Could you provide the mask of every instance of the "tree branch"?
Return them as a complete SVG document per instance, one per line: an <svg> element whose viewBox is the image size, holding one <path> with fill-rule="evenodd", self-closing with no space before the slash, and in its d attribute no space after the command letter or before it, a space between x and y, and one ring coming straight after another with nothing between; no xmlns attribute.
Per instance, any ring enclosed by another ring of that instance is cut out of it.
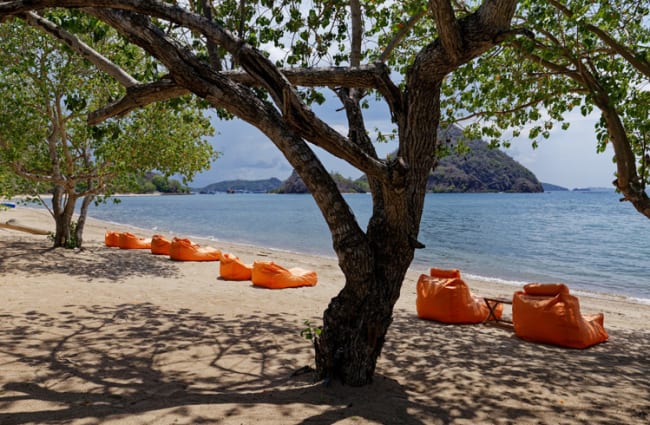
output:
<svg viewBox="0 0 650 425"><path fill-rule="evenodd" d="M508 115L526 108L534 106L550 98L552 98L555 93L548 93L548 95L538 97L527 102L516 105L509 109L500 110L494 111L481 111L472 113L458 118L453 120L453 123L464 121L473 120L480 117L488 117L493 116ZM574 90L570 90L566 93L577 93L585 95L586 91Z"/></svg>
<svg viewBox="0 0 650 425"><path fill-rule="evenodd" d="M318 68L289 68L280 70L293 85L308 87L352 87L366 89L375 89L382 93L392 110L398 112L402 110L401 90L391 81L389 70L384 63L376 63L371 65L362 65L356 68L340 67ZM125 97L90 114L89 123L93 125L111 117L121 116L136 108L158 101L168 99L187 94L189 90L183 88L168 76L151 84L134 86L128 89ZM248 73L241 71L222 71L220 74L234 82L251 87L260 87L259 82Z"/></svg>
<svg viewBox="0 0 650 425"><path fill-rule="evenodd" d="M411 16L407 22L399 30L396 35L392 38L383 51L377 60L381 62L385 62L389 58L393 51L397 46L412 29L419 20L426 15L427 11L422 9L417 15Z"/></svg>
<svg viewBox="0 0 650 425"><path fill-rule="evenodd" d="M189 94L190 91L179 85L171 79L167 77L150 84L133 86L129 87L124 97L101 108L92 112L88 116L87 121L89 125L96 125L104 121L109 118L123 116L133 110L155 102L166 100Z"/></svg>
<svg viewBox="0 0 650 425"><path fill-rule="evenodd" d="M639 60L634 51L616 41L610 34L592 24L584 23L586 29L595 34L606 44L630 63L636 69L647 77L650 77L650 65L647 61ZM574 18L574 12L564 5L555 0L547 0L551 5L569 18Z"/></svg>
<svg viewBox="0 0 650 425"><path fill-rule="evenodd" d="M26 22L32 26L39 28L58 39L62 41L78 54L92 63L99 69L112 77L122 85L127 88L138 84L138 81L118 66L74 35L63 29L46 19L33 12L28 12L22 15Z"/></svg>
<svg viewBox="0 0 650 425"><path fill-rule="evenodd" d="M244 69L255 77L255 81L269 91L282 112L284 120L295 133L347 162L368 174L380 176L385 174L385 164L371 157L317 117L302 101L288 81L272 63L257 51L242 42L234 43L232 39L214 23L209 23L204 17L179 10L175 7L160 3L155 3L157 13L163 18L176 19L176 23L189 26L201 32L207 37L216 36L224 36L229 47L237 47L232 53ZM200 96L205 98L216 106L226 108L235 115L260 128L260 120L266 125L277 126L278 117L271 117L267 107L255 95L209 67L190 52L169 39L146 20L144 16L114 11L102 8L89 11L127 35L135 43L139 45L159 59L171 72L175 81ZM124 3L129 5L131 1L117 1L110 4ZM264 113L268 120L261 120L260 113Z"/></svg>
<svg viewBox="0 0 650 425"><path fill-rule="evenodd" d="M228 31L204 17L168 3L156 2L142 2L138 0L118 0L114 1L100 0L64 0L60 1L46 0L29 1L29 7L22 2L8 2L0 3L0 15L10 13L21 13L26 8L32 9L51 6L74 7L102 7L93 10L104 18L110 20L112 26L128 31L110 11L118 9L167 20L202 33L208 39L225 48L242 67L263 87L267 90L280 110L296 132L314 144L343 159L364 172L379 176L385 173L385 166L356 147L345 138L316 116L303 102L282 72L267 58L247 44L237 39ZM153 45L142 38L140 33L131 32L131 37L138 37L137 43L145 43L149 52L156 50L156 56L165 57L168 68L173 63L187 59L178 57L183 48L173 43L168 53L159 49L152 49ZM240 109L235 115L242 113L241 101L224 103L222 98L218 103L230 110ZM220 88L225 88L225 78L218 77L211 69L210 83L214 86L218 79ZM181 76L174 73L174 79L178 80ZM155 37L150 31L148 36Z"/></svg>
<svg viewBox="0 0 650 425"><path fill-rule="evenodd" d="M361 13L361 8L359 0L350 0L352 35L351 39L350 64L353 67L359 67L361 60L361 48L363 28L363 23Z"/></svg>
<svg viewBox="0 0 650 425"><path fill-rule="evenodd" d="M562 65L555 63L543 58L540 56L527 51L519 40L513 40L507 43L517 50L522 56L543 67L551 70L559 74L565 75L576 81L580 84L584 84L584 80L581 75L577 70L572 70Z"/></svg>
<svg viewBox="0 0 650 425"><path fill-rule="evenodd" d="M630 63L633 67L650 79L650 65L647 61L639 60L635 52L619 43L603 30L591 24L587 24L586 28L595 34L605 43Z"/></svg>
<svg viewBox="0 0 650 425"><path fill-rule="evenodd" d="M438 37L443 48L446 54L456 62L463 48L463 40L461 34L461 29L456 17L451 3L447 0L429 0L429 8L434 18L438 32Z"/></svg>
<svg viewBox="0 0 650 425"><path fill-rule="evenodd" d="M207 48L209 60L211 65L217 70L222 70L221 59L219 54L218 47L212 41L207 41ZM201 6L203 15L209 20L212 21L212 11L211 4L206 0L201 0Z"/></svg>

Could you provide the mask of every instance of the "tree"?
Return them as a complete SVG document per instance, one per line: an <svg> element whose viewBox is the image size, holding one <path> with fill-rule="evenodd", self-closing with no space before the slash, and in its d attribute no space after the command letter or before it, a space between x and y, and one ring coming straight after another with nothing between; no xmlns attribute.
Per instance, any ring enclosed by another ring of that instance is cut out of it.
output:
<svg viewBox="0 0 650 425"><path fill-rule="evenodd" d="M536 145L541 138L547 138L557 122L565 129L570 125L564 119L570 111L575 110L586 116L596 108L602 116L595 126L597 150L602 153L608 143L613 147L616 172L615 187L640 213L650 218L650 199L645 188L650 181L650 93L647 88L650 78L650 29L647 25L648 5L638 1L594 2L585 0L536 2L521 0L514 26L526 29L521 37L511 38L495 53L481 58L456 71L446 89L446 104L447 120L456 121L464 114L475 119L468 129L477 130L498 144L504 142L504 129L513 128L512 135L517 136L525 129Z"/></svg>
<svg viewBox="0 0 650 425"><path fill-rule="evenodd" d="M147 106L131 113L126 119L108 121L99 126L91 127L85 122L88 110L104 104L120 93L119 85L106 74L98 74L90 62L42 32L19 22L13 22L0 26L0 95L3 100L0 110L0 163L16 174L19 185L12 192L38 195L48 192L52 193L52 205L49 209L56 223L54 246L82 247L83 229L89 205L100 196L106 196L120 189L127 189L137 176L153 168L168 174L182 173L190 177L197 171L207 168L214 155L211 145L202 138L213 131L209 122L202 114L196 102L190 99L172 100ZM96 20L68 14L52 13L51 18L70 27L74 26L90 32L102 48L115 48L121 42L107 27ZM136 72L144 72L148 70L132 66L142 60L142 54L133 48L114 53L115 58ZM42 17L28 16L27 21L38 28L52 23ZM78 221L73 223L76 203L80 198L81 204Z"/></svg>
<svg viewBox="0 0 650 425"><path fill-rule="evenodd" d="M16 1L0 2L0 18L55 6L76 8L108 24L159 61L170 72L166 78L132 87L123 98L89 114L91 124L151 102L191 92L206 100L223 115L233 115L255 126L278 147L308 187L331 231L333 245L346 283L324 312L321 334L314 341L317 371L321 378L340 380L352 385L362 385L371 381L405 274L421 242L417 241L427 179L442 146L437 134L441 121L441 95L446 79L461 67L478 63L486 52L494 52L497 45L526 37L529 30L511 27L517 0L487 0L463 3L440 0L398 2L345 0L313 1L308 10L298 1L187 2L184 7L164 2L127 0L107 1L34 1L27 3ZM364 232L310 145L315 145L344 160L365 173L372 194L373 214ZM395 156L385 160L378 158L362 113L369 95L381 96L389 108L399 146ZM348 135L342 135L312 112L308 103L323 100L322 87L334 90L343 107L348 123ZM405 75L398 85L392 79L394 70ZM279 49L285 52L284 57L270 55Z"/></svg>

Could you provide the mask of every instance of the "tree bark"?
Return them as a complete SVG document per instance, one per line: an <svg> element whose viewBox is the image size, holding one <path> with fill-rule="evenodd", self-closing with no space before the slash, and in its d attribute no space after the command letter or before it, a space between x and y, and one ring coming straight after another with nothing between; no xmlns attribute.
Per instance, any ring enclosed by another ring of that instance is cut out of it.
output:
<svg viewBox="0 0 650 425"><path fill-rule="evenodd" d="M71 226L76 202L76 198L66 193L65 188L60 185L56 185L53 193L52 202L53 206L52 211L55 222L55 232L53 245L55 248L60 247L64 247L68 248L73 247L73 235L71 230Z"/></svg>
<svg viewBox="0 0 650 425"><path fill-rule="evenodd" d="M83 247L83 233L86 221L89 206L96 196L93 195L87 195L83 197L81 208L75 229L75 235L76 247L81 248Z"/></svg>
<svg viewBox="0 0 650 425"><path fill-rule="evenodd" d="M576 81L584 85L592 95L594 104L599 108L606 125L610 141L614 150L617 170L617 177L613 184L623 195L625 200L630 202L638 212L650 219L650 199L645 191L644 176L640 176L637 171L636 157L624 125L614 103L607 92L600 83L597 76L592 73L582 62L578 62L578 68L579 74L572 76Z"/></svg>
<svg viewBox="0 0 650 425"><path fill-rule="evenodd" d="M645 191L645 186L642 179L645 178L637 173L636 164L636 158L631 148L631 144L628 138L627 133L619 115L605 95L595 99L596 105L601 109L603 119L606 123L610 139L615 153L617 172L617 178L613 183L616 187L623 195L623 200L630 202L638 212L649 218L650 218L650 199Z"/></svg>

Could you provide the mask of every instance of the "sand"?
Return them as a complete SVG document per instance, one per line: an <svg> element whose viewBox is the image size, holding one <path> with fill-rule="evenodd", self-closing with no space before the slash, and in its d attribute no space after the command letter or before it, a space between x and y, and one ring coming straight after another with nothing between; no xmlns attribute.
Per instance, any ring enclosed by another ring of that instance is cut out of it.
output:
<svg viewBox="0 0 650 425"><path fill-rule="evenodd" d="M423 270L412 270L406 277L373 384L362 388L316 382L306 367L313 366L313 347L300 334L306 319L317 326L329 301L342 288L343 278L335 259L213 241L195 241L234 253L249 263L258 258L318 271L319 283L315 287L273 291L254 287L248 282L227 282L218 279L218 263L177 262L145 252L104 247L103 232L110 229L150 236L152 232L91 220L85 229L85 250L52 250L47 237L0 227L0 424L449 424L650 424L650 306L623 297L579 294L583 313L604 312L609 341L582 351L525 342L516 337L511 328L491 325L447 325L417 319L415 312L415 282ZM46 211L20 208L0 212L0 223L11 219L23 226L52 230L52 221ZM510 296L518 288L488 282L466 280L476 296Z"/></svg>

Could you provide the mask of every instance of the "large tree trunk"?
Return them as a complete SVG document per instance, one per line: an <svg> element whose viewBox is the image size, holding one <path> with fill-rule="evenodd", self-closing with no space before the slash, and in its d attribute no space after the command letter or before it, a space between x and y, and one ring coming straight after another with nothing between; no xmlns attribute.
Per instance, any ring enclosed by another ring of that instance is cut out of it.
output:
<svg viewBox="0 0 650 425"><path fill-rule="evenodd" d="M396 241L405 238L387 231L371 241L370 245L375 246L375 250L365 250L361 246L359 255L348 260L349 264L341 264L342 268L347 269L345 287L330 303L323 317L323 326L320 335L315 341L316 366L319 377L326 380L335 379L347 384L355 386L364 385L372 381L377 361L385 341L385 337L392 320L393 308L399 296L404 277L413 256L413 249L408 247L396 247L387 255L385 247L394 246Z"/></svg>
<svg viewBox="0 0 650 425"><path fill-rule="evenodd" d="M326 380L336 379L353 386L365 385L371 381L392 319L393 309L400 293L404 278L413 258L415 248L420 247L417 238L425 191L425 185L432 163L432 157L437 141L438 111L439 103L436 92L414 90L427 96L415 94L409 97L408 111L415 116L424 113L427 119L410 129L408 120L400 120L400 150L396 159L390 165L390 179L382 183L369 176L369 182L373 196L373 214L370 220L364 241L354 248L355 255L343 255L339 251L340 266L346 277L346 283L339 295L332 300L324 314L321 334L315 341L316 366L319 377ZM350 128L349 139L374 156L374 148L367 137L358 100L349 98L338 92L346 108ZM419 83L416 79L408 84L415 88ZM352 89L351 98L356 93Z"/></svg>
<svg viewBox="0 0 650 425"><path fill-rule="evenodd" d="M337 379L350 385L364 385L371 382L387 331L392 321L393 307L398 298L406 272L413 258L414 249L422 247L417 238L424 202L427 178L435 162L437 147L437 133L440 116L440 90L442 81L449 72L495 45L502 30L507 30L514 8L514 2L495 0L460 23L454 20L452 12L444 9L445 2L431 2L432 11L439 15L436 20L441 34L440 42L432 43L418 55L407 76L404 112L396 115L400 141L396 159L389 166L388 177L379 188L373 184L373 215L367 231L367 245L358 245L355 257L338 252L340 266L346 277L346 285L338 296L333 299L324 314L321 335L314 340L318 376L325 379ZM354 125L354 102L345 102L352 133ZM479 37L464 37L473 33ZM491 21L500 25L490 26Z"/></svg>
<svg viewBox="0 0 650 425"><path fill-rule="evenodd" d="M323 324L320 335L314 340L317 375L326 381L336 379L349 385L358 386L371 382L392 318L393 308L399 296L405 275L413 257L420 214L412 215L408 194L413 194L413 188L405 188L409 171L417 173L418 167L407 170L401 157L395 159L390 167L393 178L383 182L371 176L367 178L372 192L373 212L365 237L354 247L346 252L336 251L339 255L339 264L346 278L344 289L330 303L323 316ZM345 106L349 127L348 138L372 157L376 157L376 152L365 128L360 101L362 97L361 91L340 89L337 93ZM434 133L424 135L427 142L435 144L436 137ZM418 164L424 158L418 158Z"/></svg>

